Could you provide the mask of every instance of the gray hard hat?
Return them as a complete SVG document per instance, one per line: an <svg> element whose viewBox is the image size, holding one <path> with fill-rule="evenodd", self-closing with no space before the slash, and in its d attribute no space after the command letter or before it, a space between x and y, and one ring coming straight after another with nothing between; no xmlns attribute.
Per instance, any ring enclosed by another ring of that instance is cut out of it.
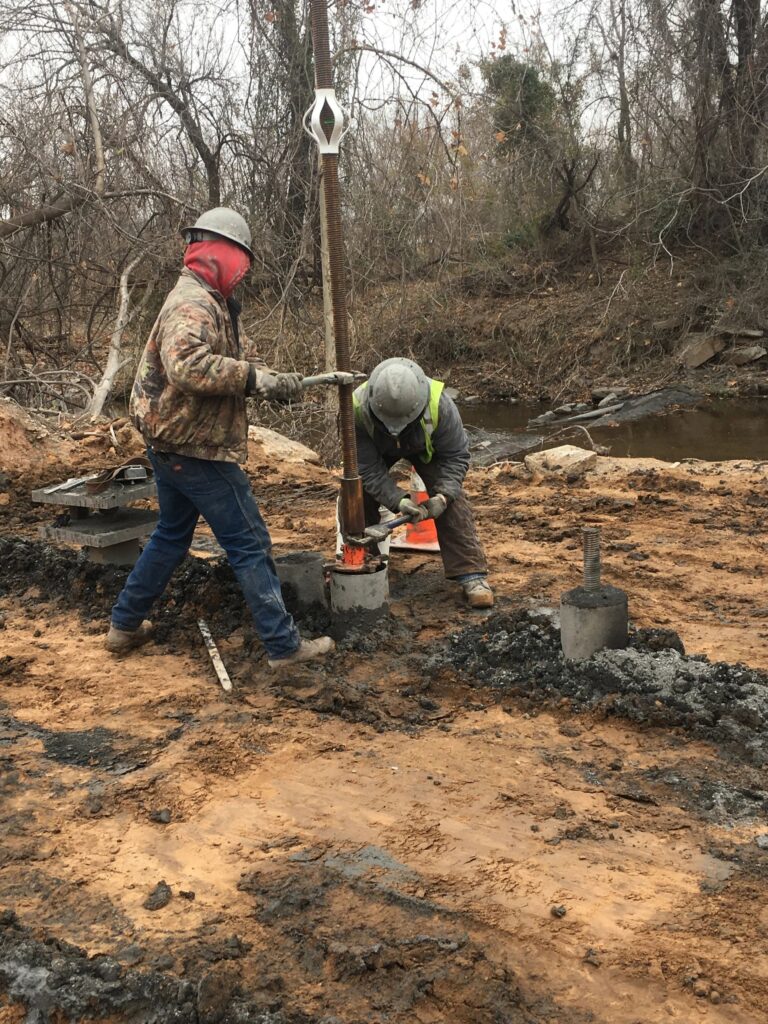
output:
<svg viewBox="0 0 768 1024"><path fill-rule="evenodd" d="M430 392L430 383L423 371L414 361L406 358L390 358L377 365L372 372L369 381L370 407L372 412L384 425L392 436L398 435L423 412L429 400Z"/></svg>
<svg viewBox="0 0 768 1024"><path fill-rule="evenodd" d="M251 232L245 219L234 210L226 207L217 207L207 211L200 216L193 225L181 229L181 233L187 243L205 238L209 236L222 238L235 243L246 251L253 260L254 256L251 246Z"/></svg>

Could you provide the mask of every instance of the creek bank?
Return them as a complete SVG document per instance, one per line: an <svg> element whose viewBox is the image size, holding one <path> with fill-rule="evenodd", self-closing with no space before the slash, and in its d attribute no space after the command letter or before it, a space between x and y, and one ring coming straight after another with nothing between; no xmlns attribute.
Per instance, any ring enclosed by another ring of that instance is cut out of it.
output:
<svg viewBox="0 0 768 1024"><path fill-rule="evenodd" d="M692 736L722 745L735 758L760 767L768 763L768 674L739 664L712 663L704 656L685 656L678 635L670 630L640 630L633 633L627 650L603 651L580 663L567 662L561 652L559 631L546 614L523 611L510 614L496 614L485 622L452 634L446 646L427 660L428 673L446 668L474 678L477 684L496 690L500 700L509 695L520 695L538 702L567 697L575 709L601 710L608 715L618 715L643 725L687 730Z"/></svg>
<svg viewBox="0 0 768 1024"><path fill-rule="evenodd" d="M520 461L533 452L547 448L567 437L588 443L597 453L606 454L611 448L592 440L589 431L605 428L618 428L652 418L664 416L681 409L695 409L705 403L704 395L683 387L671 387L644 394L631 394L625 387L612 390L598 389L592 393L589 401L565 403L529 418L533 406L519 405L511 407L501 402L491 415L482 407L475 408L473 403L463 410L466 419L473 462L481 467L500 460ZM503 432L492 428L502 422L510 425ZM477 425L488 420L488 427Z"/></svg>
<svg viewBox="0 0 768 1024"><path fill-rule="evenodd" d="M594 393L592 407L587 403L565 404L529 421L528 427L539 427L543 425L558 427L579 423L587 427L597 428L618 423L634 422L649 416L667 413L679 408L694 407L704 401L701 394L684 388L673 387L644 394L628 394L626 389L617 389L606 394L601 391Z"/></svg>
<svg viewBox="0 0 768 1024"><path fill-rule="evenodd" d="M671 462L695 459L710 462L741 460L764 460L768 455L768 403L764 398L700 400L683 401L686 394L678 389L667 389L665 393L625 399L620 409L618 399L606 408L593 408L584 420L580 412L573 415L551 411L545 414L546 421L532 430L528 419L538 408L508 408L503 405L480 405L463 409L466 427L470 436L473 461L481 465L506 460L520 461L530 452L566 442L624 458L652 457ZM560 410L575 408L561 405Z"/></svg>

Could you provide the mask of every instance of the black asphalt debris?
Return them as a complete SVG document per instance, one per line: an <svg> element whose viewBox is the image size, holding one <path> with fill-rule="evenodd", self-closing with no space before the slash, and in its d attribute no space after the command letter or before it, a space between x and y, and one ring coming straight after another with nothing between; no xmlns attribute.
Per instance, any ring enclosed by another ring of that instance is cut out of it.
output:
<svg viewBox="0 0 768 1024"><path fill-rule="evenodd" d="M569 698L573 709L599 709L644 725L684 729L695 737L718 743L739 759L759 767L768 763L768 674L741 665L709 661L705 656L686 656L678 635L668 630L637 630L625 650L605 650L582 662L567 662L561 653L559 631L545 614L521 611L509 614L498 614L452 635L441 649L425 658L428 674L450 669L476 685L495 689L499 701L514 694L543 703Z"/></svg>

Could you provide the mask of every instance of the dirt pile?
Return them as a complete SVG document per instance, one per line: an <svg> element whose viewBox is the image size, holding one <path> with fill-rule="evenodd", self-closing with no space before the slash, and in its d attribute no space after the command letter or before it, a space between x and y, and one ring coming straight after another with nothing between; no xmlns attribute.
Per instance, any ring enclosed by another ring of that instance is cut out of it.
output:
<svg viewBox="0 0 768 1024"><path fill-rule="evenodd" d="M0 492L5 492L4 505L9 503L8 491L13 483L30 479L37 480L40 475L55 472L56 467L66 464L72 458L74 445L59 434L55 433L8 399L0 399Z"/></svg>
<svg viewBox="0 0 768 1024"><path fill-rule="evenodd" d="M0 490L14 490L17 497L23 497L28 490L53 482L59 482L73 474L81 474L115 465L143 452L144 442L126 418L79 426L67 421L57 424L55 419L48 423L42 416L34 416L8 399L0 399Z"/></svg>
<svg viewBox="0 0 768 1024"><path fill-rule="evenodd" d="M0 399L0 509L25 498L30 489L113 466L145 452L145 441L127 418L84 423L34 416L8 399ZM263 486L289 481L311 486L332 485L334 476L318 463L318 458L313 451L265 428L254 426L251 430L247 471Z"/></svg>
<svg viewBox="0 0 768 1024"><path fill-rule="evenodd" d="M568 697L576 708L601 709L642 724L686 729L697 737L723 744L735 755L759 767L768 763L768 738L764 730L768 717L768 674L738 664L712 663L704 656L686 657L678 636L673 631L641 630L633 635L627 650L603 651L581 663L567 662L561 652L559 630L543 614L521 611L511 615L496 615L487 622L452 635L446 648L429 659L429 671L446 666L473 676L479 685L492 687L504 695L519 694L540 701Z"/></svg>

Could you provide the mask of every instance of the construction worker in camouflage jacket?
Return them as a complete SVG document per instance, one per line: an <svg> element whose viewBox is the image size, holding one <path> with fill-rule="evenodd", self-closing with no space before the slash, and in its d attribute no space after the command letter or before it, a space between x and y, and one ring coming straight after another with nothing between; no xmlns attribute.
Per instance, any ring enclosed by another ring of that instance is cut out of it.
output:
<svg viewBox="0 0 768 1024"><path fill-rule="evenodd" d="M159 522L114 604L106 648L116 654L126 653L151 639L151 624L144 619L156 599L163 593L175 569L188 552L197 522L202 514L224 549L240 585L273 669L323 656L334 647L329 636L303 641L284 604L272 556L270 537L240 463L246 462L248 430L246 396L285 401L297 396L302 388L300 374L271 372L251 351L239 322L240 306L232 293L248 272L253 258L250 231L244 219L233 210L218 207L202 215L193 226L182 231L187 244L181 276L161 309L142 356L131 396L130 417L144 437L155 474L159 505Z"/></svg>

